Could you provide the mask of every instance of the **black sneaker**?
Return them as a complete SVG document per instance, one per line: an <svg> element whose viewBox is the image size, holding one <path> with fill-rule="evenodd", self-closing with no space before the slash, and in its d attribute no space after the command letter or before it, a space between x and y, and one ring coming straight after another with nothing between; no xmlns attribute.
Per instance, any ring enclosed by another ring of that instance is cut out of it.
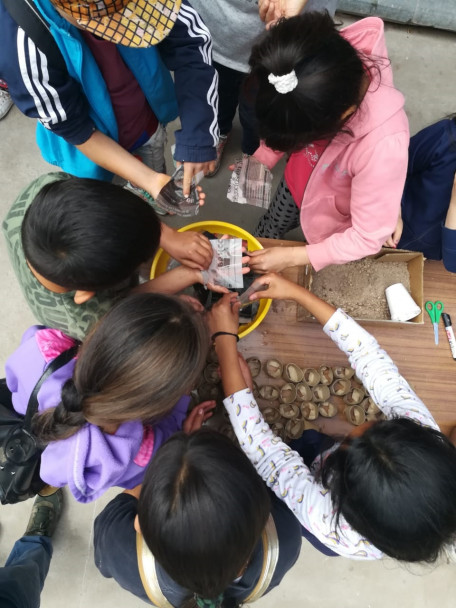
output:
<svg viewBox="0 0 456 608"><path fill-rule="evenodd" d="M63 499L63 491L61 488L52 494L47 496L42 496L38 495L35 500L27 527L24 536L46 536L51 537L55 530L56 526L61 514Z"/></svg>

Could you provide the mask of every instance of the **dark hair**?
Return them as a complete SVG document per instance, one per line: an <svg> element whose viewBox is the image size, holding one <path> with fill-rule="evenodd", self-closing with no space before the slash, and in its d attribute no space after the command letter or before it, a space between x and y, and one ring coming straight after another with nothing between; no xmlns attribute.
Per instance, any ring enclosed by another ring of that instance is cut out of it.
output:
<svg viewBox="0 0 456 608"><path fill-rule="evenodd" d="M286 152L291 152L302 148L312 142L321 139L331 139L342 130L349 117L342 119L343 114L352 106L359 107L363 97L363 85L371 60L361 57L355 48L341 35L328 12L306 12L299 16L282 20L269 30L252 49L249 61L251 73L247 80L247 87L258 88L255 105L259 134L269 148ZM272 74L277 76L289 74L294 69L299 82L295 89L285 94L279 93L267 77Z"/></svg>
<svg viewBox="0 0 456 608"><path fill-rule="evenodd" d="M209 340L207 327L201 314L194 311L187 303L176 297L154 294L138 294L127 297L114 306L99 322L83 343L75 368L73 379L68 381L62 389L60 404L34 417L34 432L44 442L63 439L72 435L86 422L101 426L135 420L154 422L168 414L181 396L190 391L201 373L209 347Z"/></svg>
<svg viewBox="0 0 456 608"><path fill-rule="evenodd" d="M456 534L456 449L442 433L406 418L377 422L358 438L349 438L333 453L327 458L320 473L323 486L330 490L336 513L337 526L341 514L352 528L387 555L396 559L412 562L422 561L431 562L435 561L444 545L453 541Z"/></svg>
<svg viewBox="0 0 456 608"><path fill-rule="evenodd" d="M72 177L47 184L42 188L26 212L22 225L22 243L26 259L37 272L57 285L73 290L97 290L110 287L130 277L139 265L152 257L159 246L161 225L156 213L144 200L122 187L98 180Z"/></svg>
<svg viewBox="0 0 456 608"><path fill-rule="evenodd" d="M270 500L265 485L243 452L226 437L214 431L203 429L190 435L180 433L173 436L160 448L146 471L138 506L139 523L144 540L158 562L175 582L201 598L216 599L239 575L259 541L270 512ZM232 605L226 597L220 605Z"/></svg>

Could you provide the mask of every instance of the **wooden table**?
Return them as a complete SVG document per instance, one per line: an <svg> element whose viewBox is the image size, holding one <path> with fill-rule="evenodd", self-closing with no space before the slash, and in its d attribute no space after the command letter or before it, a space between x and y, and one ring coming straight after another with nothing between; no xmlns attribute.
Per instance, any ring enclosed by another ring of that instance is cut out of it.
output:
<svg viewBox="0 0 456 608"><path fill-rule="evenodd" d="M434 345L434 332L429 316L425 312L423 325L383 324L362 322L363 327L375 336L380 344L394 360L402 374L429 408L443 432L448 433L456 423L456 362L452 357L442 321L439 328L439 346ZM321 326L315 322L296 322L297 305L292 301L274 301L265 319L258 328L239 343L240 350L245 357L256 356L262 360L275 357L285 362L294 362L303 367L317 367L322 364L333 365L346 364L347 358L322 331ZM456 333L456 274L448 273L440 261L424 261L424 300L443 300L446 312L451 315ZM342 431L348 429L348 423L342 422L343 414L337 422L318 419L320 429L328 431ZM297 244L287 241L259 239L265 247ZM297 269L290 269L282 274L297 281ZM267 383L265 376L259 376L259 383Z"/></svg>

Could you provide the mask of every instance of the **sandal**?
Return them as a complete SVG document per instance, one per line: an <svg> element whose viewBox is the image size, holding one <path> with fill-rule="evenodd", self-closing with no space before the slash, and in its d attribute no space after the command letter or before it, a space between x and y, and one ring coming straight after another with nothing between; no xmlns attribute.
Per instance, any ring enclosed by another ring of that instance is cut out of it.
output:
<svg viewBox="0 0 456 608"><path fill-rule="evenodd" d="M343 398L347 405L357 405L361 403L365 397L365 392L363 388L352 387L349 391Z"/></svg>
<svg viewBox="0 0 456 608"><path fill-rule="evenodd" d="M274 401L279 399L279 389L272 385L263 385L258 388L259 396L263 399L269 401Z"/></svg>
<svg viewBox="0 0 456 608"><path fill-rule="evenodd" d="M246 359L246 362L250 370L250 371L252 378L256 377L260 374L261 370L261 362L258 358L254 357L250 357Z"/></svg>
<svg viewBox="0 0 456 608"><path fill-rule="evenodd" d="M333 395L340 396L344 396L349 392L351 388L351 381L345 378L340 378L342 379L337 379L332 383L330 387L330 391Z"/></svg>
<svg viewBox="0 0 456 608"><path fill-rule="evenodd" d="M203 371L203 376L207 383L212 384L218 384L221 380L219 372L219 363L211 363L207 365Z"/></svg>
<svg viewBox="0 0 456 608"><path fill-rule="evenodd" d="M324 366L320 366L319 371L318 369L321 379L321 384L326 385L330 385L333 381L334 376L332 368L328 366L322 365Z"/></svg>
<svg viewBox="0 0 456 608"><path fill-rule="evenodd" d="M323 402L328 400L330 396L330 390L328 386L327 385L318 384L318 385L313 387L312 391L313 397L313 401L317 403Z"/></svg>
<svg viewBox="0 0 456 608"><path fill-rule="evenodd" d="M286 383L281 387L280 392L280 402L287 404L294 402L296 398L296 389L294 384Z"/></svg>
<svg viewBox="0 0 456 608"><path fill-rule="evenodd" d="M282 417L288 419L296 419L297 417L301 417L300 409L298 405L294 403L280 403L279 410Z"/></svg>
<svg viewBox="0 0 456 608"><path fill-rule="evenodd" d="M260 411L261 412L265 421L269 424L272 424L277 422L281 419L281 415L279 410L277 408L273 407L267 407Z"/></svg>
<svg viewBox="0 0 456 608"><path fill-rule="evenodd" d="M342 378L351 379L354 375L355 373L353 369L351 368L346 367L342 366L337 366L333 368L334 377L337 378Z"/></svg>
<svg viewBox="0 0 456 608"><path fill-rule="evenodd" d="M303 402L300 406L302 416L305 420L312 421L317 419L319 414L318 407L315 403L311 402Z"/></svg>
<svg viewBox="0 0 456 608"><path fill-rule="evenodd" d="M269 377L277 379L281 377L283 372L283 366L281 362L275 359L270 359L265 362L264 367L265 372Z"/></svg>
<svg viewBox="0 0 456 608"><path fill-rule="evenodd" d="M365 412L363 407L359 405L351 405L353 406L346 407L344 411L346 417L349 422L354 425L358 426L362 424L366 421L366 417Z"/></svg>
<svg viewBox="0 0 456 608"><path fill-rule="evenodd" d="M321 382L321 377L319 373L316 369L312 368L306 368L303 373L304 375L304 381L311 387L315 386Z"/></svg>
<svg viewBox="0 0 456 608"><path fill-rule="evenodd" d="M287 382L298 383L302 382L304 375L303 371L297 364L289 363L284 365L283 376Z"/></svg>
<svg viewBox="0 0 456 608"><path fill-rule="evenodd" d="M312 397L312 393L311 388L304 382L302 382L296 385L296 399L299 401L311 401Z"/></svg>
<svg viewBox="0 0 456 608"><path fill-rule="evenodd" d="M300 419L294 419L288 420L285 426L285 432L287 437L292 440L299 439L302 435L305 429L305 425L304 421L301 417Z"/></svg>
<svg viewBox="0 0 456 608"><path fill-rule="evenodd" d="M318 409L319 414L323 417L327 418L331 418L335 417L338 413L338 409L336 405L330 402L326 401L324 402L319 404Z"/></svg>

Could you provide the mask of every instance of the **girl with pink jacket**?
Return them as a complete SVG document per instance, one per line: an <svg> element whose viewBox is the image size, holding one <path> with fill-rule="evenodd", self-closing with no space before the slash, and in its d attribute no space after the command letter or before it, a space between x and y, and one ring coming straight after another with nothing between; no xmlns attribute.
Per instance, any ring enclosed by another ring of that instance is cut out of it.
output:
<svg viewBox="0 0 456 608"><path fill-rule="evenodd" d="M255 231L256 236L279 238L300 223L307 242L304 246L273 248L252 253L250 266L255 272L279 271L286 267L310 263L317 271L330 264L343 264L377 252L395 229L407 170L409 132L402 94L394 88L391 68L387 54L382 20L374 17L363 19L339 31L327 13L308 13L280 22L254 47L250 58L251 78L258 88L256 111L262 144L253 156L271 169L285 153L289 155L284 176L268 211L261 219Z"/></svg>

